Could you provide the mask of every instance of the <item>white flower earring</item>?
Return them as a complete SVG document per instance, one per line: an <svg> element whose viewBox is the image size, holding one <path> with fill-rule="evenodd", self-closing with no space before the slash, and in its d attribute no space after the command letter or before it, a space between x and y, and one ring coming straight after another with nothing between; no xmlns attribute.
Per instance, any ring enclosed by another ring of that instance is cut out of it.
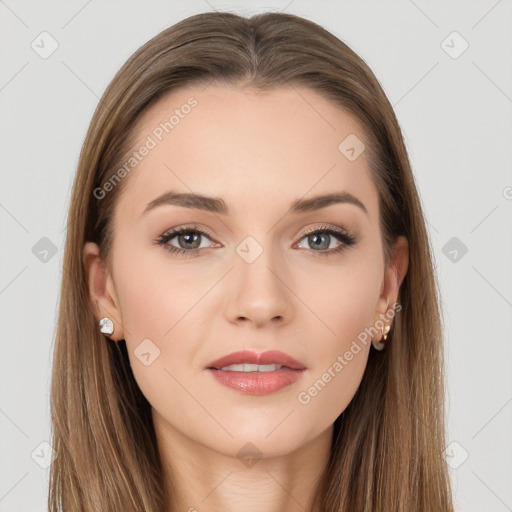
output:
<svg viewBox="0 0 512 512"><path fill-rule="evenodd" d="M112 335L114 331L114 325L112 320L108 317L105 317L100 320L98 324L102 333L106 335Z"/></svg>
<svg viewBox="0 0 512 512"><path fill-rule="evenodd" d="M378 351L382 351L385 347L385 345L383 342L379 342L372 339L371 342L374 349ZM387 324L386 326L382 328L382 338L380 339L386 340L391 327Z"/></svg>

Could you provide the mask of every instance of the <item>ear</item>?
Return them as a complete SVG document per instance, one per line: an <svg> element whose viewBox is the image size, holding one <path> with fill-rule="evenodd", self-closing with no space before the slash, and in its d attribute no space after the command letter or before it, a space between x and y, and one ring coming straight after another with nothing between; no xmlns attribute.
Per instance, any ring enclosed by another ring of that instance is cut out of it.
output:
<svg viewBox="0 0 512 512"><path fill-rule="evenodd" d="M83 259L91 302L97 322L105 316L110 318L114 324L114 333L108 337L116 341L124 339L124 330L122 324L122 317L118 299L115 289L113 279L105 263L100 257L99 249L98 245L92 242L88 242L84 245L83 254Z"/></svg>
<svg viewBox="0 0 512 512"><path fill-rule="evenodd" d="M376 313L375 322L380 319L387 325L391 325L392 320L390 316L382 317L386 312L392 308L397 301L400 286L406 274L409 263L409 247L407 238L403 236L399 236L393 247L389 264L385 271L384 279Z"/></svg>

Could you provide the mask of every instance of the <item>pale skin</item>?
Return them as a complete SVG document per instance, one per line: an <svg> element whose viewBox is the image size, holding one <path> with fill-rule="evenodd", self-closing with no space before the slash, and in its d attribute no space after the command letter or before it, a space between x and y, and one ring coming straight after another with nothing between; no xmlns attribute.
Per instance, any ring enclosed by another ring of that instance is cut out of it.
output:
<svg viewBox="0 0 512 512"><path fill-rule="evenodd" d="M115 233L110 261L101 261L96 244L88 242L83 251L91 297L98 319L108 316L115 322L110 344L125 338L136 382L152 406L153 420L166 476L176 489L170 511L311 511L314 489L329 455L333 422L352 400L364 373L370 349L369 341L308 404L299 403L298 396L323 375L362 332L384 317L391 328L393 320L386 316L395 303L408 266L408 242L403 236L397 240L389 266L385 268L379 220L378 193L372 181L365 152L351 162L337 148L350 133L365 141L365 135L356 120L308 88L282 88L263 93L228 85L192 86L171 93L149 108L138 122L136 150L157 126L192 96L199 102L142 160L129 175L115 209ZM243 348L259 352L275 348L293 356L307 367L298 382L265 396L246 395L217 383L204 369L208 362ZM150 201L170 190L222 198L230 209L228 215L166 204L141 214ZM304 213L289 213L290 205L296 200L345 190L360 200L367 211L347 201ZM177 235L165 243L189 252L199 246L195 256L173 254L154 240L174 228L191 225L207 232L194 243ZM242 258L236 249L250 235L263 251L251 264ZM146 338L161 352L147 367L133 353ZM324 230L342 228L358 240L337 253L331 252L345 243ZM254 465L245 464L237 454L249 442L262 456ZM307 231L320 230L320 240L312 240Z"/></svg>

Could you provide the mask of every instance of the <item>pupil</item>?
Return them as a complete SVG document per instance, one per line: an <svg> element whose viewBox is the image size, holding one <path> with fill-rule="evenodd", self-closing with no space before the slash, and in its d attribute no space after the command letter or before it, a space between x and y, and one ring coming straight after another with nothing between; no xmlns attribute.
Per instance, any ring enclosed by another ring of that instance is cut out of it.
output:
<svg viewBox="0 0 512 512"><path fill-rule="evenodd" d="M312 240L316 240L312 243L322 249L327 249L329 245L328 238L328 236L324 234L314 234L309 237L310 239L310 244ZM323 237L324 239L324 243L320 242L320 244L317 243L318 240L322 238Z"/></svg>
<svg viewBox="0 0 512 512"><path fill-rule="evenodd" d="M188 244L196 242L199 240L200 235L196 233L192 234L186 234L180 235L180 246L182 241L183 243ZM197 248L199 244L196 243L193 248Z"/></svg>

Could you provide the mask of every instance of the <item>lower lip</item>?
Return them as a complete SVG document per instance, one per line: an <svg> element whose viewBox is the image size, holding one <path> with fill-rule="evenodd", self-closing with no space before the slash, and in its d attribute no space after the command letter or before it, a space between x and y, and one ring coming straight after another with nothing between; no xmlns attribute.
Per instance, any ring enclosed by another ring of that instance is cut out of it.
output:
<svg viewBox="0 0 512 512"><path fill-rule="evenodd" d="M220 384L246 394L257 395L264 395L276 392L281 389L296 382L302 375L304 370L281 369L270 372L252 372L224 371L211 368L207 370Z"/></svg>

